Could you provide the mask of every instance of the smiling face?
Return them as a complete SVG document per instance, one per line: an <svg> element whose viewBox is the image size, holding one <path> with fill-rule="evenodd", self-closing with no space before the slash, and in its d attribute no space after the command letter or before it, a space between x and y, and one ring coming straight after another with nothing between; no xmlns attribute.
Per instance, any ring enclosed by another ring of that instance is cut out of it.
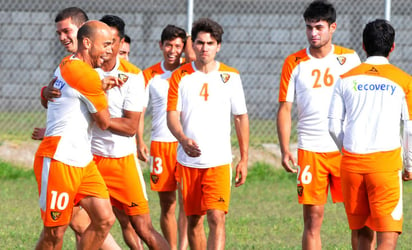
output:
<svg viewBox="0 0 412 250"><path fill-rule="evenodd" d="M105 60L107 60L113 56L113 40L114 42L112 31L108 28L103 28L95 35L94 35L89 51L89 56L91 60L91 64L94 68L101 67Z"/></svg>
<svg viewBox="0 0 412 250"><path fill-rule="evenodd" d="M119 57L124 59L128 61L129 61L130 45L130 43L125 42L123 38L123 42L122 40L119 50Z"/></svg>
<svg viewBox="0 0 412 250"><path fill-rule="evenodd" d="M305 20L306 26L306 33L309 44L311 49L320 49L327 46L330 46L332 42L332 36L334 32L336 29L336 23L333 23L329 25L327 21L322 20L318 21L311 21L307 20L306 22Z"/></svg>
<svg viewBox="0 0 412 250"><path fill-rule="evenodd" d="M164 62L166 69L170 70L174 70L176 68L180 65L180 59L184 49L184 44L182 38L179 37L172 40L166 40L162 43L163 42L159 42L160 49L162 50L164 59Z"/></svg>
<svg viewBox="0 0 412 250"><path fill-rule="evenodd" d="M71 18L68 18L63 20L56 23L56 32L61 43L65 48L68 52L72 53L76 52L77 48L77 34L79 27L77 26L73 23Z"/></svg>

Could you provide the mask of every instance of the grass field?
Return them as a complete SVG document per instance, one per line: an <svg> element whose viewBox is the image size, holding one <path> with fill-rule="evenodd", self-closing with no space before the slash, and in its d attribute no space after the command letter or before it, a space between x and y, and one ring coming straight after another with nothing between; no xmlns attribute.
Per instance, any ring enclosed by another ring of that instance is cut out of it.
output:
<svg viewBox="0 0 412 250"><path fill-rule="evenodd" d="M226 223L227 239L226 249L301 249L300 244L302 228L301 207L297 202L294 176L268 165L258 163L250 168L248 179L244 186L237 188L233 188L230 210L228 214ZM38 196L36 182L31 171L23 170L4 163L0 163L0 212L1 216L0 229L0 249L33 249L35 245L42 226L37 200ZM350 249L350 232L348 228L342 204L335 204L327 203L325 210L325 217L322 232L323 249ZM400 236L397 249L411 249L410 242L412 231L412 183L404 183L404 233ZM157 194L148 188L152 220L156 229L160 230L158 219L159 215L159 210ZM74 235L69 228L65 235L64 249L74 249ZM120 229L118 223L110 230L123 249L127 249L122 240ZM144 170L147 181L148 171Z"/></svg>

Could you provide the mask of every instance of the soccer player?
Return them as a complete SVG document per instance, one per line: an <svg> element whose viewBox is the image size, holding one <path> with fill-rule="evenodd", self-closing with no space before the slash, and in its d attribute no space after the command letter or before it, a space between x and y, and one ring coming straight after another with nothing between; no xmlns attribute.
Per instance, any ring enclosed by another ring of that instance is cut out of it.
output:
<svg viewBox="0 0 412 250"><path fill-rule="evenodd" d="M231 166L232 158L230 129L231 131L231 114L235 115L234 120L239 146L241 159L236 168L236 188L246 182L247 170L249 133L249 124L244 94L239 72L235 69L215 60L216 55L221 47L223 29L219 24L212 20L205 18L196 21L193 25L191 33L196 60L192 63L183 65L172 73L168 92L167 115L167 123L170 130L179 143L177 154L178 167L185 211L188 218L188 241L191 249L211 249L225 249L225 215L228 211L230 199L231 181ZM207 244L203 224L205 214L207 214L208 225L210 229Z"/></svg>
<svg viewBox="0 0 412 250"><path fill-rule="evenodd" d="M119 52L119 57L125 59L127 61L129 61L130 47L131 40L129 36L125 34L123 39L120 45Z"/></svg>
<svg viewBox="0 0 412 250"><path fill-rule="evenodd" d="M88 19L87 14L81 9L77 7L68 7L58 12L55 18L56 33L60 42L71 55L77 51L77 34L78 30ZM90 218L86 212L78 206L73 207L73 213L70 226L74 231L76 236L76 242L79 243L82 234L86 229L90 223ZM46 89L42 89L41 93L42 97L41 99L43 106L47 107L47 101L52 99L52 97L60 97L60 90L53 87L54 80L53 79ZM112 249L110 250L120 249L110 233L109 234L100 249ZM34 128L32 135L32 139L38 140L42 140L45 132L45 128ZM42 95L47 94L47 99Z"/></svg>
<svg viewBox="0 0 412 250"><path fill-rule="evenodd" d="M97 124L103 130L108 128L111 122L105 91L110 88L112 84L117 85L122 82L114 77L110 77L101 82L99 74L92 68L101 66L103 59L113 52L111 48L113 38L109 28L106 24L98 21L88 21L77 31L78 47L75 54L64 58L54 73L56 80L53 86L61 90L61 98L49 103L47 113L47 123L45 136L40 144L35 156L34 169L39 191L39 202L44 225L42 233L35 249L61 249L63 242L63 236L71 218L73 206L79 203L91 216L91 224L83 234L79 243L79 249L98 249L102 244L114 222L114 216L112 212L106 185L97 169L90 151L90 129L93 122Z"/></svg>
<svg viewBox="0 0 412 250"><path fill-rule="evenodd" d="M299 204L303 204L303 211L304 229L302 237L302 249L321 249L321 241L320 232L324 214L324 205L327 200L328 187L330 187L333 202L342 202L340 179L340 162L341 156L339 151L328 132L328 121L327 116L334 85L339 76L360 63L360 59L355 51L332 44L332 37L336 29L336 12L334 6L326 1L314 1L306 9L303 15L306 26L306 35L309 43L309 47L292 54L285 59L281 75L279 91L279 107L277 115L277 129L282 158L282 165L287 172L297 173L297 191ZM289 147L291 129L291 120L292 104L295 98L298 114L297 128L298 136L298 162Z"/></svg>
<svg viewBox="0 0 412 250"><path fill-rule="evenodd" d="M389 63L388 56L394 49L395 30L387 20L378 19L367 24L363 32L363 47L367 55L366 61L357 67L342 75L336 84L332 98L329 114L329 130L337 145L343 153L341 168L341 174L342 186L345 209L351 230L357 231L359 248L364 249L370 246L373 235L373 231L377 231L377 249L395 249L398 237L402 230L403 215L402 206L402 165L400 131L400 121L404 120L405 164L404 180L411 180L409 175L412 170L412 93L412 77L398 68Z"/></svg>
<svg viewBox="0 0 412 250"><path fill-rule="evenodd" d="M103 130L97 126L93 126L92 150L96 164L108 188L113 206L128 215L130 223L122 224L123 235L128 246L132 249L136 249L141 241L136 234L147 244L150 249L169 249L168 243L154 228L151 221L144 179L136 155L136 143L135 134L138 128L139 120L145 101L145 94L143 74L137 67L123 59L118 58L119 48L124 36L124 22L119 16L107 15L100 20L109 25L114 38L113 43L113 55L104 62L101 69L104 76L117 76L125 82L121 88L113 88L108 91L109 109L112 119L109 130Z"/></svg>
<svg viewBox="0 0 412 250"><path fill-rule="evenodd" d="M163 60L148 68L143 71L147 93L152 104L152 125L150 155L150 177L151 189L158 192L161 210L160 223L163 234L168 241L172 250L178 249L177 235L176 228L178 228L179 236L179 249L187 249L188 244L187 235L187 220L184 212L180 190L179 192L179 211L178 226L177 226L175 213L176 207L176 192L178 185L178 174L176 162L177 147L178 143L167 127L166 115L167 97L169 86L169 79L173 71L181 65L181 56L184 51L187 37L184 29L172 25L167 25L162 32L159 47L163 54ZM137 139L138 143L139 160L148 161L147 148L143 140L144 120L142 115L140 121Z"/></svg>

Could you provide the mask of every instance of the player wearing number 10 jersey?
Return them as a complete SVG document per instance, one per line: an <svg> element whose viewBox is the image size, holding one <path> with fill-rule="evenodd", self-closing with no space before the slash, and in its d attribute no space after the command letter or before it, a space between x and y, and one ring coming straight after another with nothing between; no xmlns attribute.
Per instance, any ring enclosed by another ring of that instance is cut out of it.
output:
<svg viewBox="0 0 412 250"><path fill-rule="evenodd" d="M303 204L304 228L302 243L304 249L321 249L320 230L323 218L323 207L327 200L328 185L330 186L333 202L342 202L342 196L340 182L340 164L341 156L339 151L328 131L328 112L334 85L339 76L360 64L360 59L355 51L332 44L332 36L336 29L336 12L332 4L325 1L313 1L305 11L304 16L309 47L292 54L285 59L281 75L279 90L279 107L277 119L277 128L282 157L282 164L286 171L297 173L297 188L299 204ZM297 165L293 154L288 150L292 124L291 120L292 104L296 100L297 111L298 157Z"/></svg>

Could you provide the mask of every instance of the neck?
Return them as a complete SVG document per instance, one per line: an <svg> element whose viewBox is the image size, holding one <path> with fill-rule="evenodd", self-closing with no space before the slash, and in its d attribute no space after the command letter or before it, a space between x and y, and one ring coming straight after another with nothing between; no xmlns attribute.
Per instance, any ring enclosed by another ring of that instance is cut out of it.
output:
<svg viewBox="0 0 412 250"><path fill-rule="evenodd" d="M82 61L88 64L93 67L92 63L91 62L90 58L87 53L82 53L82 51L76 51L78 52L74 53L74 57L77 58Z"/></svg>
<svg viewBox="0 0 412 250"><path fill-rule="evenodd" d="M169 71L173 71L179 67L180 65L180 61L177 61L177 62L173 64L169 64L164 61L163 65L165 69Z"/></svg>
<svg viewBox="0 0 412 250"><path fill-rule="evenodd" d="M309 49L311 56L315 57L316 58L322 58L326 56L331 52L332 48L332 44L330 43L326 45L319 48L315 48L311 47Z"/></svg>
<svg viewBox="0 0 412 250"><path fill-rule="evenodd" d="M108 72L112 71L116 64L117 60L117 58L115 57L112 58L107 61L104 61L104 62L101 67L102 70L106 72Z"/></svg>
<svg viewBox="0 0 412 250"><path fill-rule="evenodd" d="M204 63L197 60L195 62L196 69L204 73L208 73L215 70L216 68L217 62L214 60L208 63Z"/></svg>

